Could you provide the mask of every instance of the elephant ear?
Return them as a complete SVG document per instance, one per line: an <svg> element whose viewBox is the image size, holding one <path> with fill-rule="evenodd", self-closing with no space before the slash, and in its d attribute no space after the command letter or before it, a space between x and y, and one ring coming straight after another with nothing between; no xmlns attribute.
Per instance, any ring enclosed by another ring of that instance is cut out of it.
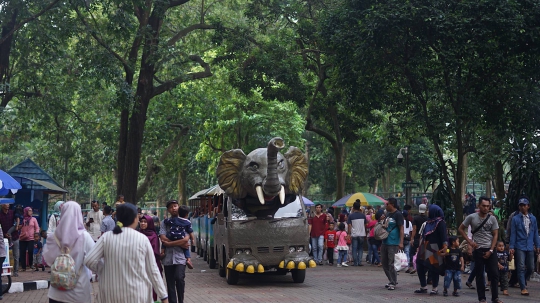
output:
<svg viewBox="0 0 540 303"><path fill-rule="evenodd" d="M289 188L292 192L296 194L300 193L304 185L308 172L308 165L307 160L305 156L298 147L291 146L288 150L284 155L288 162L289 174L290 181L289 184Z"/></svg>
<svg viewBox="0 0 540 303"><path fill-rule="evenodd" d="M244 198L247 194L241 185L240 178L242 169L246 156L242 150L238 149L234 149L226 152L221 156L216 172L219 186L226 192L226 194L234 198Z"/></svg>

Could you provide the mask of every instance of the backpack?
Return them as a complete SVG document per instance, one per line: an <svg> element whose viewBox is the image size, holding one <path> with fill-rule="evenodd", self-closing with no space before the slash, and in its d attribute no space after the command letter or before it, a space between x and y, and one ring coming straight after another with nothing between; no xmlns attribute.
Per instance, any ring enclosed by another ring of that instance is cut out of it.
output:
<svg viewBox="0 0 540 303"><path fill-rule="evenodd" d="M382 223L380 222L377 223L374 228L374 238L377 240L383 240L387 238L388 238L389 234L398 226L396 224L392 229L388 231L387 229L389 224L389 219L393 217L390 216L386 218L385 219Z"/></svg>
<svg viewBox="0 0 540 303"><path fill-rule="evenodd" d="M68 247L62 247L58 239L53 235L54 238L57 244L60 248L60 255L56 257L54 262L51 267L51 272L50 285L62 291L71 290L75 288L77 283L79 274L75 271L75 262L69 253L70 251ZM81 266L82 271L83 266Z"/></svg>

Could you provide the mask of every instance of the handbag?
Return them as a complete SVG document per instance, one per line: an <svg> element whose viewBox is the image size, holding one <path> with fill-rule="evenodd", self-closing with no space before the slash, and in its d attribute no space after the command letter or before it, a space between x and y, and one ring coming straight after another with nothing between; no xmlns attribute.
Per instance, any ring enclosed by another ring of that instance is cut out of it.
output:
<svg viewBox="0 0 540 303"><path fill-rule="evenodd" d="M408 268L408 260L406 255L404 251L403 250L399 250L395 255L394 266L396 271L400 271L400 270Z"/></svg>
<svg viewBox="0 0 540 303"><path fill-rule="evenodd" d="M511 270L516 270L514 259L510 260L512 261L509 261L508 265L508 269Z"/></svg>

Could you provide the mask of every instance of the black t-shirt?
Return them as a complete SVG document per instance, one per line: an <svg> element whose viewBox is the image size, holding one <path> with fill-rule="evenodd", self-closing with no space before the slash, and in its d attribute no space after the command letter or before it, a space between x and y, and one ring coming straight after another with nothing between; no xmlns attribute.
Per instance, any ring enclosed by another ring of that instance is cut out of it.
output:
<svg viewBox="0 0 540 303"><path fill-rule="evenodd" d="M460 249L456 248L457 249L450 249L450 250L449 254L445 256L446 269L449 270L461 270L460 258L462 257L462 253Z"/></svg>
<svg viewBox="0 0 540 303"><path fill-rule="evenodd" d="M416 226L416 234L414 239L417 240L419 240L420 236L420 231L422 224L428 220L427 216L417 215L416 215L413 220L413 226Z"/></svg>

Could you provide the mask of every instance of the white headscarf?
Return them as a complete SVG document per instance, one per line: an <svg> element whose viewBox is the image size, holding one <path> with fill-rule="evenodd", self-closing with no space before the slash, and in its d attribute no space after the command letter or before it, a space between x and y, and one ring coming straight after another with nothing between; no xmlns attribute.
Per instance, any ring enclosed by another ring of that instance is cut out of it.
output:
<svg viewBox="0 0 540 303"><path fill-rule="evenodd" d="M76 262L76 268L80 268L84 255L84 244L85 240L83 235L86 231L83 222L81 207L76 201L68 201L62 205L61 212L61 219L54 233L47 242L43 250L43 257L47 264L53 264L56 257L60 255L60 249L55 238L60 242L62 248L66 247L70 249L70 254ZM81 258L78 257L80 253Z"/></svg>

